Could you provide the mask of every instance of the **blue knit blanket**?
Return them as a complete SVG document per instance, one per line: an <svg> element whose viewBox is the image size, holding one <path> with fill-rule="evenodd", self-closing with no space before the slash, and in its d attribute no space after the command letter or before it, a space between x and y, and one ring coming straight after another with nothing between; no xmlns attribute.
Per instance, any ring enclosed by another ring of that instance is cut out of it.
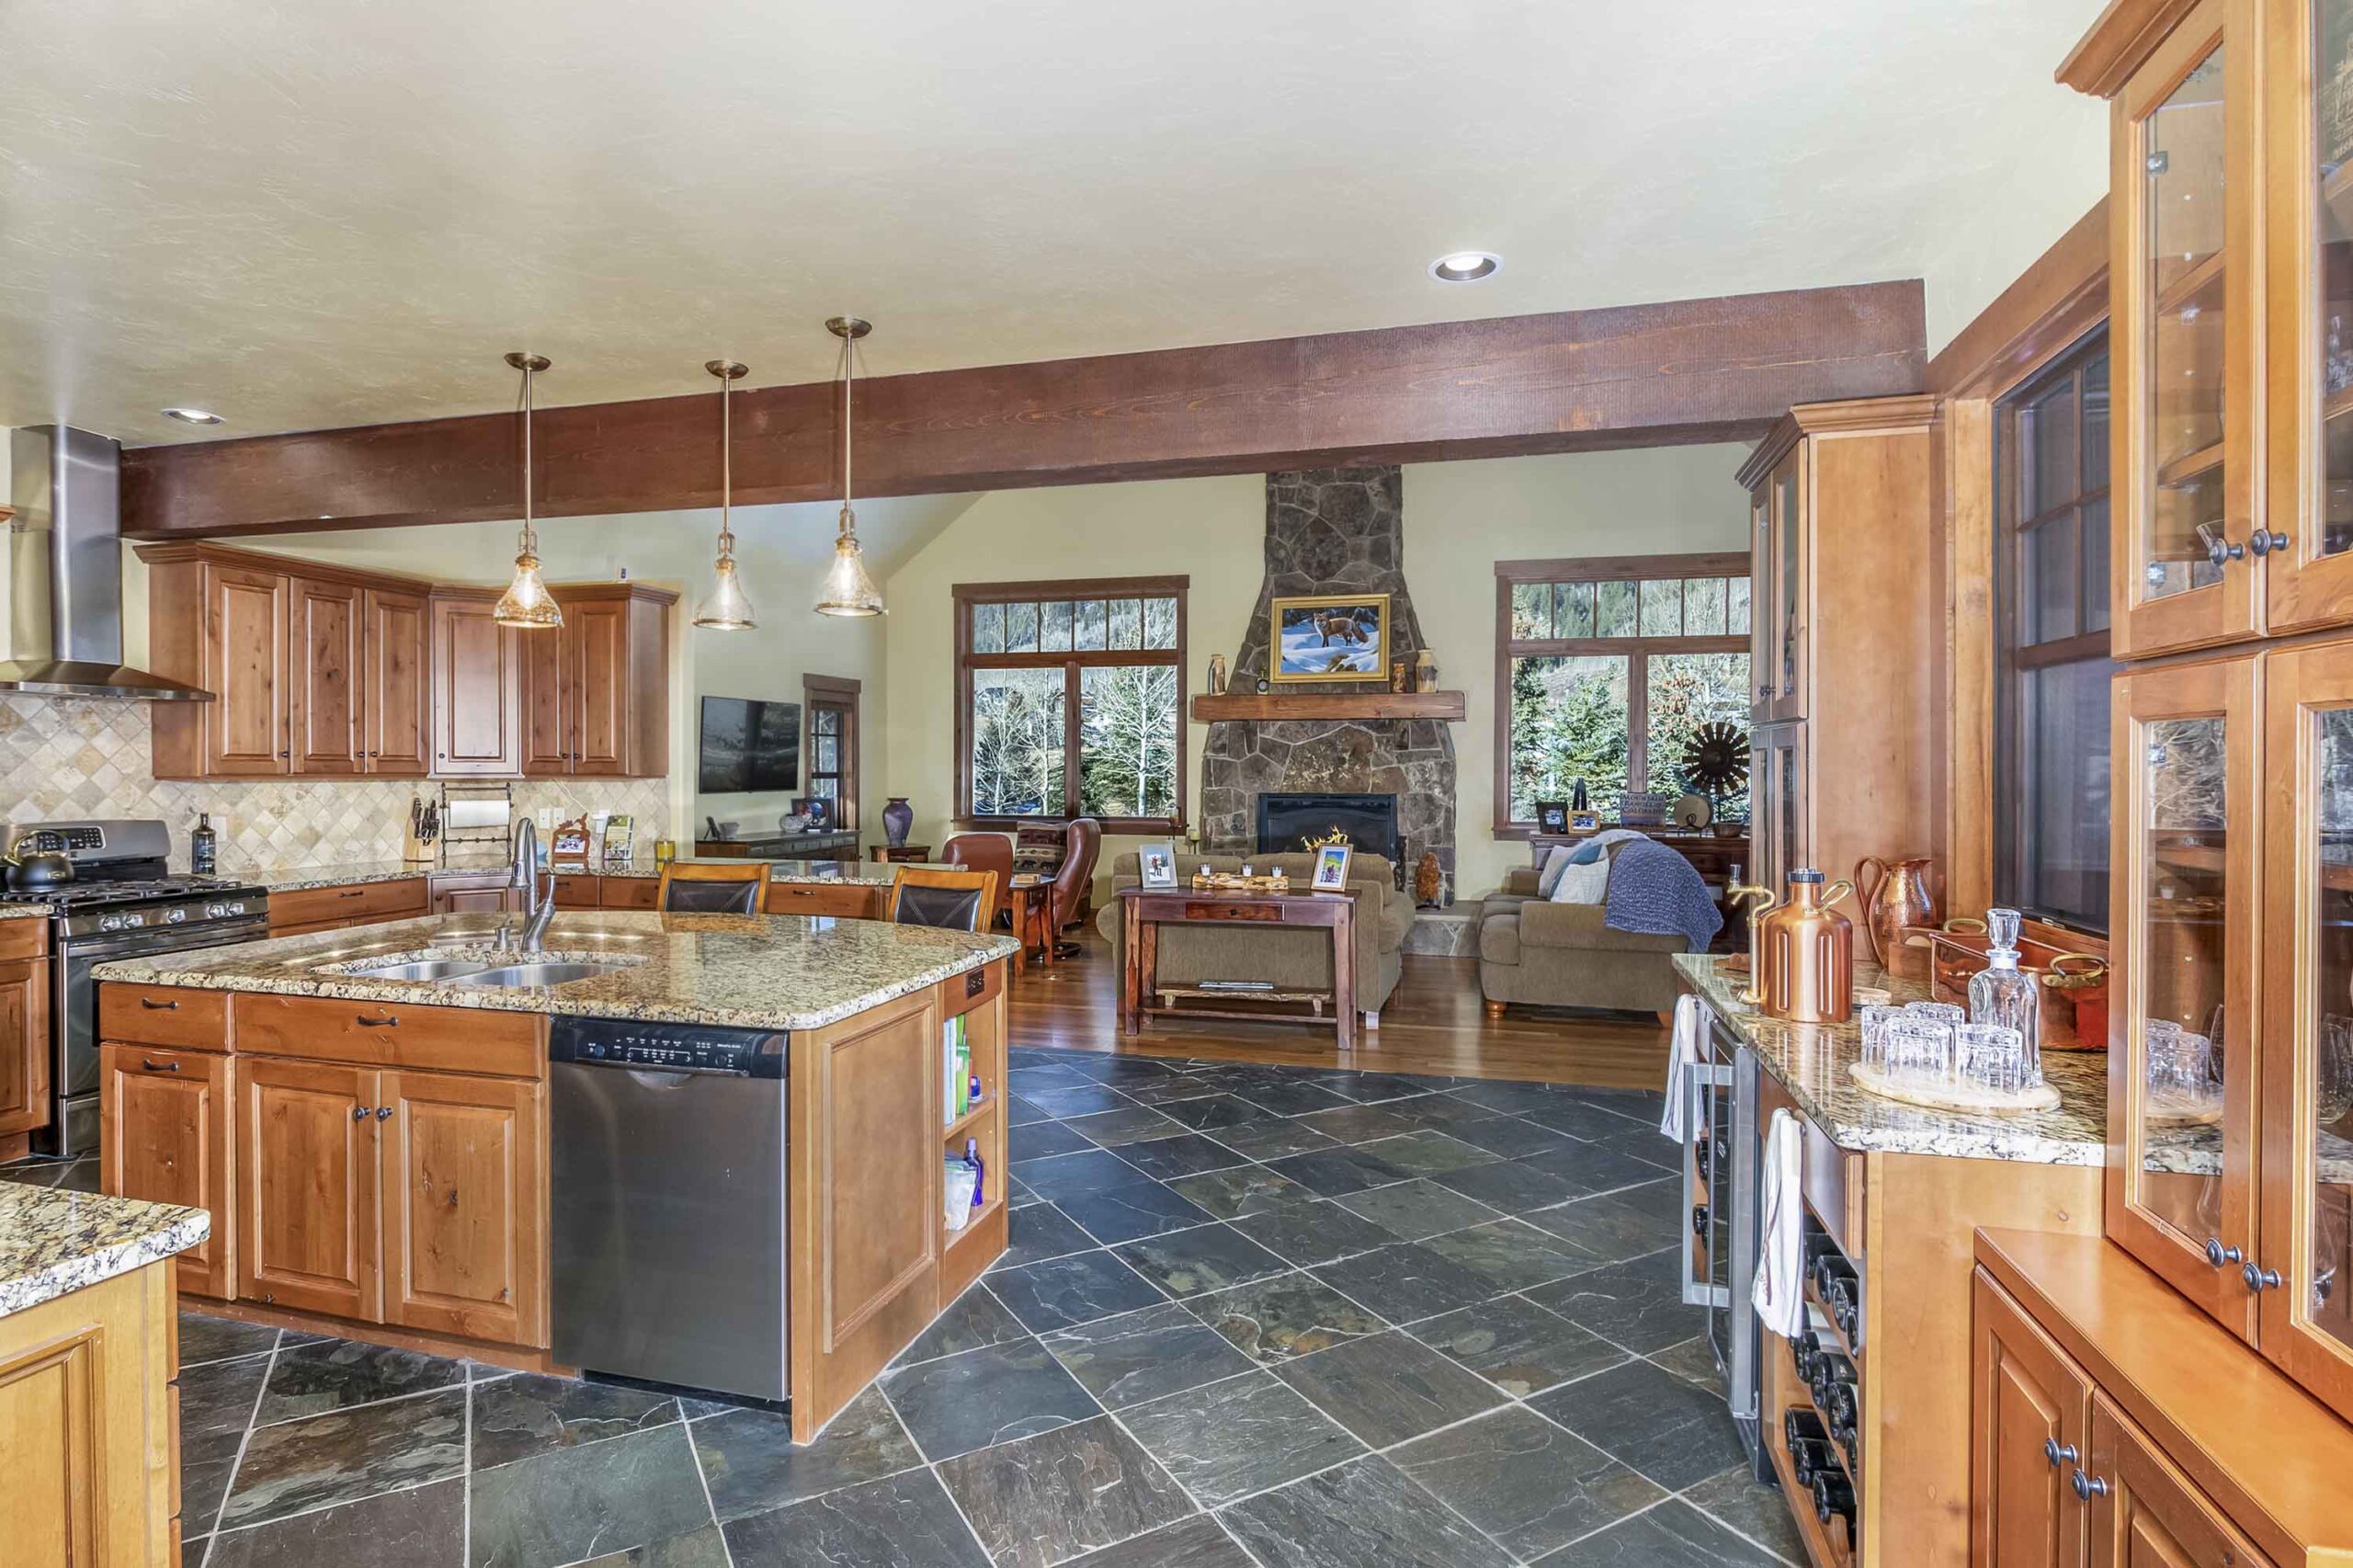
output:
<svg viewBox="0 0 2353 1568"><path fill-rule="evenodd" d="M1701 875L1683 855L1665 845L1648 839L1623 844L1611 864L1604 922L1608 927L1634 934L1683 936L1690 952L1704 952L1722 926L1722 917Z"/></svg>

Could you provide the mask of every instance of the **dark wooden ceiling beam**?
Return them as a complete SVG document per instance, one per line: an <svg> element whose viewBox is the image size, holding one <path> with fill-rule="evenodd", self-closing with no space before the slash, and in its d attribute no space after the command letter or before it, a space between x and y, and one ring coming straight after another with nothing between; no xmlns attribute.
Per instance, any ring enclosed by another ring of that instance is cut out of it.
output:
<svg viewBox="0 0 2353 1568"><path fill-rule="evenodd" d="M1474 458L1758 437L1791 404L1918 391L1925 368L1922 287L1906 280L861 380L857 408L857 494L893 495L1239 472L1345 463ZM517 421L504 414L131 449L124 455L124 532L150 539L508 518L518 513ZM712 392L677 397L541 409L538 416L539 510L549 518L714 506L718 502L719 430ZM816 383L736 392L734 476L737 504L820 501L839 494L837 389Z"/></svg>

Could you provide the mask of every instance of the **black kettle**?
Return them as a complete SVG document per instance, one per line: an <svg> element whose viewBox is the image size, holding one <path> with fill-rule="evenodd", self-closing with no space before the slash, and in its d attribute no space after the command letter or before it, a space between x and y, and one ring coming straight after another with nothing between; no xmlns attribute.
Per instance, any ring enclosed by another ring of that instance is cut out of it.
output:
<svg viewBox="0 0 2353 1568"><path fill-rule="evenodd" d="M74 864L65 854L52 851L18 851L12 849L5 857L5 878L7 890L13 892L36 892L72 882L74 879Z"/></svg>

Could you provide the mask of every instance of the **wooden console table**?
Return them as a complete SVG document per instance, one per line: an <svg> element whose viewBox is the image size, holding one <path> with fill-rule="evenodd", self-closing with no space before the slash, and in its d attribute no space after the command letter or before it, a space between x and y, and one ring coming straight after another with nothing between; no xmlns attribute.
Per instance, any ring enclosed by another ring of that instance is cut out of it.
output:
<svg viewBox="0 0 2353 1568"><path fill-rule="evenodd" d="M1178 1008L1165 1002L1157 980L1158 927L1165 924L1245 924L1327 929L1332 933L1334 985L1331 992L1212 992L1186 987L1186 995L1232 996L1233 1000L1303 1001L1332 1006L1337 1050L1353 1050L1357 1034L1354 924L1358 894L1353 891L1344 893L1261 893L1122 887L1116 892L1120 904L1123 957L1120 1017L1124 1035L1139 1034L1150 1014L1280 1021L1276 1014L1207 1007Z"/></svg>

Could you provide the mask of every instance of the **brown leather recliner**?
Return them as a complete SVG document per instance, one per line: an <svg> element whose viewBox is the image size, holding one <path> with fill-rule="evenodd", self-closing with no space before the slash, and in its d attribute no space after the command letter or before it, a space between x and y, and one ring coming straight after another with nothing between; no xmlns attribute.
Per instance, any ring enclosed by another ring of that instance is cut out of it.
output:
<svg viewBox="0 0 2353 1568"><path fill-rule="evenodd" d="M982 929L994 930L1003 922L1008 900L1007 892L1014 871L1013 840L1006 834L988 832L958 834L948 840L941 852L944 862L973 870L994 871L997 876L995 907L990 911Z"/></svg>
<svg viewBox="0 0 2353 1568"><path fill-rule="evenodd" d="M1098 819L1079 816L1067 824L1065 855L1054 878L1051 898L1051 927L1056 935L1077 921L1089 892L1100 849L1102 831ZM1075 957L1079 950L1077 944L1056 941L1055 952L1058 957Z"/></svg>

